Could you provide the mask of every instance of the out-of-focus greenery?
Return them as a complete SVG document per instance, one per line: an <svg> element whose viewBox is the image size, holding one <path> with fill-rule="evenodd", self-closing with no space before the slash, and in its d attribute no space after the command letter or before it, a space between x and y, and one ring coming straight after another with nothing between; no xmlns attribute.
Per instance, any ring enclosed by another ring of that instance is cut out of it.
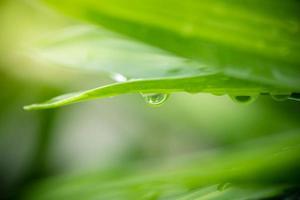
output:
<svg viewBox="0 0 300 200"><path fill-rule="evenodd" d="M300 124L299 89L300 82L299 53L299 1L257 0L170 1L144 0L139 1L53 0L38 1L34 0L5 0L0 2L0 89L0 172L1 198L6 199L171 199L223 199L227 200L254 199L298 199L300 174ZM25 105L71 91L81 91L102 86L62 100L27 108L50 108L78 101L134 93L152 93L146 98L162 98L158 94L185 92L172 94L163 106L156 108L147 106L140 94L126 95L54 109L28 112L21 109ZM230 94L234 100L252 100L246 104L237 103L222 94ZM215 94L203 94L197 92L207 92ZM116 84L111 79L122 82Z"/></svg>

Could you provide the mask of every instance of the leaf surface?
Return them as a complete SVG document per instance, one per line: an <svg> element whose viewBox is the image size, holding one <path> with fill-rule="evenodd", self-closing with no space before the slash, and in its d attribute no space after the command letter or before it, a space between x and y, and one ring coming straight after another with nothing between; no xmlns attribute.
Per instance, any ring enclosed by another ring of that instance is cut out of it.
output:
<svg viewBox="0 0 300 200"><path fill-rule="evenodd" d="M300 6L299 1L289 0L284 2L277 0L258 1L222 0L215 0L207 2L200 2L196 0L179 1L167 0L162 2L158 0L146 0L142 1L130 0L125 2L121 0L104 1L88 0L63 1L53 0L44 0L65 13L77 18L100 26L99 30L89 30L83 34L65 38L59 42L53 42L45 46L41 51L37 51L40 56L56 63L73 67L98 69L109 73L117 80L127 82L105 86L90 90L56 98L45 103L24 107L28 109L50 108L91 99L107 97L130 93L169 93L185 91L190 92L205 92L243 96L263 94L286 95L300 91L300 41L299 37L300 17L296 8ZM114 32L103 31L104 28Z"/></svg>

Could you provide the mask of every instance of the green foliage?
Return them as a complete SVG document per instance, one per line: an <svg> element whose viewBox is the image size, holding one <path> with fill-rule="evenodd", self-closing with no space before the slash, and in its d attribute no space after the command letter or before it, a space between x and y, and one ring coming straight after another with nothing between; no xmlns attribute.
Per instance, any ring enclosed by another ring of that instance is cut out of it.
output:
<svg viewBox="0 0 300 200"><path fill-rule="evenodd" d="M263 93L278 95L287 95L298 92L300 83L299 79L300 73L299 62L300 45L299 32L300 20L298 12L294 9L300 5L298 1L290 0L283 3L279 0L266 2L250 1L245 2L216 0L204 3L193 0L187 1L166 1L162 2L153 0L124 2L120 0L111 1L64 1L48 0L46 1L62 11L75 17L101 26L122 35L99 30L86 30L79 34L68 36L58 41L47 42L38 53L53 62L63 65L87 68L95 68L114 74L120 74L128 79L128 82L94 89L83 92L56 98L43 104L39 104L25 107L27 109L36 109L56 107L75 102L127 93L149 92L164 93L169 93L185 91L200 92L206 92L239 96L257 95Z"/></svg>
<svg viewBox="0 0 300 200"><path fill-rule="evenodd" d="M189 158L182 159L178 158L166 166L151 167L147 170L138 168L134 168L120 173L120 170L110 171L106 171L83 176L71 176L56 178L46 181L36 186L31 191L27 196L28 199L46 200L47 199L80 199L84 198L93 199L95 198L100 199L261 199L267 197L271 197L282 193L286 187L297 183L298 175L300 142L299 131L293 131L258 139L215 152L207 152L207 154L194 155ZM290 185L281 185L279 184L288 181ZM211 186L218 184L218 186Z"/></svg>
<svg viewBox="0 0 300 200"><path fill-rule="evenodd" d="M64 95L56 97L44 103L25 106L25 110L48 109L89 100L133 93L141 94L148 103L155 105L163 103L170 94L178 92L197 93L202 92L230 96L235 102L250 103L260 95L271 95L276 101L284 101L288 99L299 100L300 86L300 16L299 12L300 2L296 0L213 0L209 1L187 0L183 1L175 0L130 0L126 1L120 0L101 1L93 0L45 0L45 2L62 12L86 23L94 24L69 29L50 36L40 43L31 53L42 60L64 66L106 73L118 82L96 88ZM249 142L241 141L219 149L182 159L178 158L166 166L162 164L156 167L141 164L142 168L134 167L122 172L125 168L79 176L56 177L33 186L28 190L25 199L47 200L58 199L196 199L223 199L227 200L258 199L277 197L285 194L286 189L296 187L299 183L300 138L298 129L268 135L261 138L256 138ZM288 114L284 111L287 119L293 124L298 115L292 112ZM265 120L271 125L281 121L271 117ZM257 130L263 131L272 130L265 128L248 130L248 132Z"/></svg>

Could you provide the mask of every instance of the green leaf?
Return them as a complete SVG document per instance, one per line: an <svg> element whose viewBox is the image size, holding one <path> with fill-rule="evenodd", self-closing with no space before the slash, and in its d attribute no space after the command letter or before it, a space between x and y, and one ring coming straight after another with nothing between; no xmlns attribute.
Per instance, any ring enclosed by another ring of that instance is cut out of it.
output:
<svg viewBox="0 0 300 200"><path fill-rule="evenodd" d="M295 0L269 0L262 2L258 0L248 0L244 1L236 0L214 0L207 2L192 0L183 1L177 0L145 0L141 1L131 0L127 1L117 0L108 1L84 0L69 1L65 0L44 0L63 12L88 22L93 23L122 34L144 43L166 50L180 57L188 58L209 66L223 68L226 75L262 83L267 83L285 87L290 87L296 90L300 90L300 61L299 57L300 49L300 16L298 10L300 2Z"/></svg>
<svg viewBox="0 0 300 200"><path fill-rule="evenodd" d="M34 55L43 59L62 65L83 68L92 68L107 72L117 80L134 79L124 83L111 85L55 98L45 103L25 107L25 109L34 109L51 108L86 100L113 96L130 93L168 93L185 91L192 92L206 92L239 96L249 96L261 93L267 93L275 95L287 95L300 92L300 61L299 57L300 49L299 29L300 25L300 18L296 8L300 3L294 0L282 2L278 0L256 1L247 1L242 3L238 0L214 0L209 2L169 0L162 2L157 0L129 1L116 0L108 1L82 0L70 1L44 0L62 11L80 19L97 24L116 33L94 28L65 35L59 38L50 39L36 50ZM236 99L240 101L250 99L242 97Z"/></svg>
<svg viewBox="0 0 300 200"><path fill-rule="evenodd" d="M217 71L216 69L207 67L203 64L195 62L189 59L181 58L163 50L141 43L115 33L99 28L91 26L75 26L61 30L54 34L53 33L39 42L34 49L30 50L30 56L45 62L49 62L63 66L77 68L85 70L92 70L96 72L106 72L113 78L117 79L123 76L123 80L130 79L174 77L180 77L193 76L197 74L211 73Z"/></svg>
<svg viewBox="0 0 300 200"><path fill-rule="evenodd" d="M125 175L119 176L121 170L117 170L110 178L107 172L93 173L82 176L66 176L58 177L43 181L29 188L26 199L33 199L40 200L47 199L49 200L56 199L154 199L256 199L270 197L281 193L283 189L290 186L299 180L299 175L298 171L300 155L299 136L299 130L286 132L261 138L248 142L244 142L233 147L212 152L198 154L184 158L180 157L176 157L176 161L169 162L167 166L162 165L157 167L153 166L140 166L141 168L134 168ZM231 183L228 188L216 187L215 184Z"/></svg>
<svg viewBox="0 0 300 200"><path fill-rule="evenodd" d="M52 108L88 100L107 97L111 97L123 94L136 93L160 93L165 94L177 92L190 92L188 93L207 92L218 95L229 94L235 96L256 96L261 93L276 92L274 93L284 94L289 92L288 88L279 90L266 85L267 86L260 85L247 81L227 77L220 73L215 73L217 74L205 75L196 77L178 78L170 78L146 80L135 80L122 83L118 83L93 89L81 92L79 92L63 95L52 99L44 103L31 105L23 107L27 110L43 109Z"/></svg>
<svg viewBox="0 0 300 200"><path fill-rule="evenodd" d="M204 188L201 189L196 191L190 192L177 198L175 197L172 199L180 200L232 200L236 200L257 199L263 199L273 197L281 193L283 189L278 187L277 189L276 187L270 188L265 187L263 188L242 188L232 187L228 189L223 189L225 190L221 191L217 188L220 186L216 185L218 186L212 186ZM171 199L172 198L165 198L167 199Z"/></svg>

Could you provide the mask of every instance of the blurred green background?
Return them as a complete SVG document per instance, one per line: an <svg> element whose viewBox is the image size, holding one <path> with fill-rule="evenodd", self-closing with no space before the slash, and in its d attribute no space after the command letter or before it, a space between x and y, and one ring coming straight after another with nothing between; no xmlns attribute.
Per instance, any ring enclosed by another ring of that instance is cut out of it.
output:
<svg viewBox="0 0 300 200"><path fill-rule="evenodd" d="M260 138L270 138L272 142L272 135L284 134L299 129L300 110L299 103L294 101L276 102L268 96L261 96L255 103L248 105L243 105L235 103L226 96L215 96L207 94L189 94L185 93L173 94L162 107L154 108L147 106L140 95L128 95L69 106L53 110L28 112L21 109L25 105L67 92L86 89L113 82L106 74L58 66L43 62L29 53L31 49L39 39L70 25L76 25L81 23L60 15L33 1L27 0L1 0L0 5L0 86L1 91L0 100L0 169L1 199L11 199L20 198L28 186L47 178L98 171L106 169L117 168L127 169L136 163L143 168L149 168L165 164L172 160L194 154L206 156L208 152L214 152Z"/></svg>

